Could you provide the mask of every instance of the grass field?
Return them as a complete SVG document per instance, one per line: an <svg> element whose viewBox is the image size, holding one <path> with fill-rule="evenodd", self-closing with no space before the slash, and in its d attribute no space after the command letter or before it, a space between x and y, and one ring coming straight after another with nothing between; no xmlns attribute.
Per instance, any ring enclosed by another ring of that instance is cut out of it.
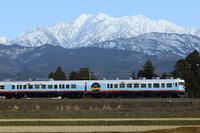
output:
<svg viewBox="0 0 200 133"><path fill-rule="evenodd" d="M138 98L136 99L8 99L0 99L0 119L41 119L41 121L26 121L4 122L0 121L0 127L7 126L72 126L175 126L186 126L190 125L195 127L186 127L168 130L152 131L146 133L150 133L164 132L169 133L175 132L180 133L198 133L200 130L199 128L194 126L200 126L200 120L186 120L188 121L180 120L167 121L161 120L156 120L152 121L140 120L114 121L72 121L42 121L42 119L57 119L68 118L72 119L79 118L85 119L90 118L94 119L99 118L200 118L200 99L192 99L182 98L174 99L170 98L158 99L151 98L143 99Z"/></svg>
<svg viewBox="0 0 200 133"><path fill-rule="evenodd" d="M200 125L200 121L183 121L179 120L169 121L158 120L150 121L143 120L125 121L105 121L101 120L103 121L31 121L7 122L0 122L0 125L3 126L133 126L131 125L138 126L158 126L169 125L178 126L191 125L198 126Z"/></svg>
<svg viewBox="0 0 200 133"><path fill-rule="evenodd" d="M17 111L13 112L1 112L0 115L0 119L59 119L63 118L67 119L68 118L72 119L81 118L200 118L200 114L198 113L168 113L152 114L148 114L140 113L142 114L136 113L114 113L116 114L110 113L104 113L100 114L90 113L85 114L75 113L69 113L59 112L61 113L55 112L42 112L44 111L30 112Z"/></svg>

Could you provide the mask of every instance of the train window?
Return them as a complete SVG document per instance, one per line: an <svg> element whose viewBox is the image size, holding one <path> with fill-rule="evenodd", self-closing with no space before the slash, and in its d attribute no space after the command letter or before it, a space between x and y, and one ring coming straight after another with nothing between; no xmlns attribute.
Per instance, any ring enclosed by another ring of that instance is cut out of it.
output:
<svg viewBox="0 0 200 133"><path fill-rule="evenodd" d="M114 88L118 88L118 84L114 84Z"/></svg>
<svg viewBox="0 0 200 133"><path fill-rule="evenodd" d="M20 89L22 89L22 85L20 85Z"/></svg>
<svg viewBox="0 0 200 133"><path fill-rule="evenodd" d="M58 87L58 85L54 85L54 89L57 89Z"/></svg>
<svg viewBox="0 0 200 133"><path fill-rule="evenodd" d="M17 85L17 89L19 89L19 85Z"/></svg>
<svg viewBox="0 0 200 133"><path fill-rule="evenodd" d="M159 88L160 87L159 83L154 83L153 86L153 88Z"/></svg>
<svg viewBox="0 0 200 133"><path fill-rule="evenodd" d="M120 88L125 88L125 84L120 84Z"/></svg>
<svg viewBox="0 0 200 133"><path fill-rule="evenodd" d="M33 89L33 85L28 85L28 89Z"/></svg>
<svg viewBox="0 0 200 133"><path fill-rule="evenodd" d="M164 88L165 88L165 83L161 83L161 87Z"/></svg>
<svg viewBox="0 0 200 133"><path fill-rule="evenodd" d="M66 84L66 89L69 89L69 84Z"/></svg>
<svg viewBox="0 0 200 133"><path fill-rule="evenodd" d="M48 85L48 89L52 89L53 87L53 85ZM54 85L54 87L55 87L55 86Z"/></svg>
<svg viewBox="0 0 200 133"><path fill-rule="evenodd" d="M72 89L75 89L76 87L75 83L74 85L73 83L71 86Z"/></svg>
<svg viewBox="0 0 200 133"><path fill-rule="evenodd" d="M184 82L179 82L179 85L184 85Z"/></svg>
<svg viewBox="0 0 200 133"><path fill-rule="evenodd" d="M64 89L64 84L60 84L59 87L60 89Z"/></svg>
<svg viewBox="0 0 200 133"><path fill-rule="evenodd" d="M172 83L167 83L167 88L172 88Z"/></svg>
<svg viewBox="0 0 200 133"><path fill-rule="evenodd" d="M177 87L177 83L175 83L175 87Z"/></svg>
<svg viewBox="0 0 200 133"><path fill-rule="evenodd" d="M141 84L141 88L146 88L146 84Z"/></svg>
<svg viewBox="0 0 200 133"><path fill-rule="evenodd" d="M25 85L23 85L23 89L26 89L28 87Z"/></svg>
<svg viewBox="0 0 200 133"><path fill-rule="evenodd" d="M12 89L15 89L15 85L12 85Z"/></svg>
<svg viewBox="0 0 200 133"><path fill-rule="evenodd" d="M127 84L127 88L132 88L132 84Z"/></svg>
<svg viewBox="0 0 200 133"><path fill-rule="evenodd" d="M107 88L110 88L109 84L107 84Z"/></svg>
<svg viewBox="0 0 200 133"><path fill-rule="evenodd" d="M39 85L35 85L35 89L39 89Z"/></svg>
<svg viewBox="0 0 200 133"><path fill-rule="evenodd" d="M110 84L110 88L113 88L113 84Z"/></svg>
<svg viewBox="0 0 200 133"><path fill-rule="evenodd" d="M4 89L4 85L0 85L0 89Z"/></svg>
<svg viewBox="0 0 200 133"><path fill-rule="evenodd" d="M152 84L149 83L148 86L148 88L152 88Z"/></svg>
<svg viewBox="0 0 200 133"><path fill-rule="evenodd" d="M42 90L43 89L46 89L46 85L41 85Z"/></svg>
<svg viewBox="0 0 200 133"><path fill-rule="evenodd" d="M134 84L134 88L139 88L139 84Z"/></svg>

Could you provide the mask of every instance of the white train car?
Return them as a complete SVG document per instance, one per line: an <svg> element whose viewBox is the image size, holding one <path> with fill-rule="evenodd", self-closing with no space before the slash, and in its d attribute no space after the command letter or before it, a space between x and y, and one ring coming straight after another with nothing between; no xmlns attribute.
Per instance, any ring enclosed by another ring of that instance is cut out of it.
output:
<svg viewBox="0 0 200 133"><path fill-rule="evenodd" d="M182 97L185 93L184 84L184 80L178 79L143 79L133 80L84 80L62 81L26 81L4 82L0 82L0 96L5 96L6 98L10 98L33 97L56 97L58 96L72 98L80 98L85 95L93 97Z"/></svg>
<svg viewBox="0 0 200 133"><path fill-rule="evenodd" d="M103 95L104 96L124 97L180 97L184 95L185 94L184 81L185 80L177 79L143 79L139 80L105 80L91 81L87 81L87 94L93 95L98 97Z"/></svg>

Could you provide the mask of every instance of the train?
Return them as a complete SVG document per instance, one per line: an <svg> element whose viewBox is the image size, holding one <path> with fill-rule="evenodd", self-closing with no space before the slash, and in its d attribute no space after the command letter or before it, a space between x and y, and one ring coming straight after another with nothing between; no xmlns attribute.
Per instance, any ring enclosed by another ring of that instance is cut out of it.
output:
<svg viewBox="0 0 200 133"><path fill-rule="evenodd" d="M148 97L182 97L185 93L185 86L184 88L185 81L179 78L175 79L169 78L171 79L160 79L129 79L123 80L119 79L111 80L70 80L56 81L52 80L46 81L0 81L0 95L8 99L14 98L18 99L22 98L37 97L46 97L53 98L51 97L72 98L92 97L95 98L118 98L122 97L125 98Z"/></svg>

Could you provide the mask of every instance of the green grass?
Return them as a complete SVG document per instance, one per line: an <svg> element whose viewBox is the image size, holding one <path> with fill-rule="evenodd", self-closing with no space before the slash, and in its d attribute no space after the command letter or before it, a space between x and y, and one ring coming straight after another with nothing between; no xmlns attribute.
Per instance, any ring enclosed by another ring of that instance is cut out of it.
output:
<svg viewBox="0 0 200 133"><path fill-rule="evenodd" d="M0 122L0 126L128 126L132 125L139 126L146 126L161 125L159 126L166 125L180 126L187 125L200 125L200 121L197 120L197 121L192 120L190 121L177 120L171 121L165 121L161 120L151 121L139 120L136 120L132 121L24 121L6 122Z"/></svg>

